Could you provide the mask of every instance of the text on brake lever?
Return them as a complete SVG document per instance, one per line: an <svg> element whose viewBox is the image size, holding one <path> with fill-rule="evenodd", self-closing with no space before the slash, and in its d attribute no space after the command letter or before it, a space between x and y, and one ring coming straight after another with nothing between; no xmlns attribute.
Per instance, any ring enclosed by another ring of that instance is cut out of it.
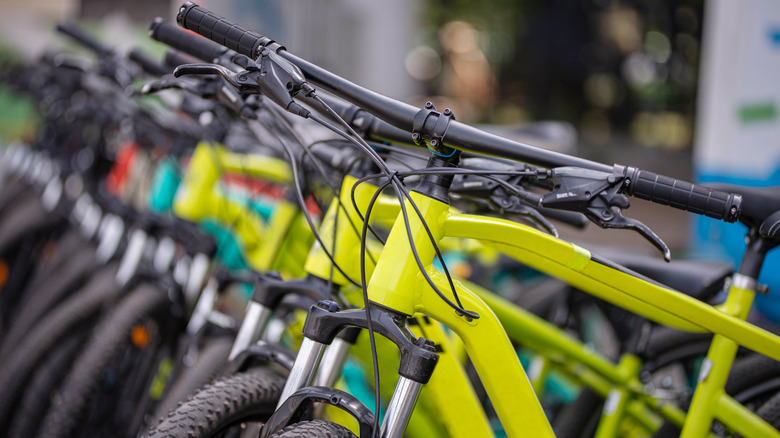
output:
<svg viewBox="0 0 780 438"><path fill-rule="evenodd" d="M630 204L628 197L620 192L623 187L623 176L617 169L612 173L603 172L575 167L561 167L552 169L552 177L556 183L554 191L543 196L540 203L543 207L580 212L584 214L593 222L603 228L629 229L636 231L656 247L663 255L665 261L669 262L671 258L671 253L667 245L648 227L638 220L624 217L622 213L622 208L628 208Z"/></svg>

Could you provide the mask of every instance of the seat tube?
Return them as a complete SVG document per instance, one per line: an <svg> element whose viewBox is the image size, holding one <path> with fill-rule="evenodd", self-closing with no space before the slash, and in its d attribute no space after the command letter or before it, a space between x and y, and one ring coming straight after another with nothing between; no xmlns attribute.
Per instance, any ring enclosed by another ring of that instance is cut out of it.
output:
<svg viewBox="0 0 780 438"><path fill-rule="evenodd" d="M697 385L690 408L680 437L696 437L705 436L710 429L711 424L715 417L717 406L715 402L723 392L728 375L738 347L736 343L720 335L715 335L706 358L702 364Z"/></svg>
<svg viewBox="0 0 780 438"><path fill-rule="evenodd" d="M711 424L718 414L718 405L717 401L724 392L726 382L738 349L737 343L721 335L715 334L707 355L702 364L698 381L682 432L680 437L694 437L703 436L710 430ZM751 307L755 292L756 283L755 279L739 273L734 276L727 300L723 307L723 311L744 320Z"/></svg>
<svg viewBox="0 0 780 438"><path fill-rule="evenodd" d="M738 349L737 343L721 335L715 334L706 358L702 364L697 386L680 437L693 437L704 436L709 432L712 421L718 417L718 401L723 394L726 382ZM757 279L766 254L772 244L750 233L748 245L738 271L732 279L727 300L721 307L722 312L745 321L752 306L755 294L759 287Z"/></svg>
<svg viewBox="0 0 780 438"><path fill-rule="evenodd" d="M602 412L598 428L595 434L596 438L618 437L621 423L625 417L628 404L630 400L630 389L628 389L628 382L624 381L620 387L616 387L610 390L607 396ZM624 354L618 366L623 376L628 380L632 377L637 377L641 369L642 363L638 357L632 354Z"/></svg>

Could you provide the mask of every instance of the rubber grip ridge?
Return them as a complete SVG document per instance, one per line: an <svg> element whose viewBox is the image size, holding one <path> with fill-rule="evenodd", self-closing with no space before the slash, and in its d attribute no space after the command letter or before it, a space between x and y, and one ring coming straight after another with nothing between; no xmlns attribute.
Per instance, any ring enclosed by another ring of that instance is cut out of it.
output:
<svg viewBox="0 0 780 438"><path fill-rule="evenodd" d="M738 220L741 209L741 196L723 192L651 172L629 167L626 173L626 178L628 185L626 190L627 194L656 203L669 206L733 223Z"/></svg>
<svg viewBox="0 0 780 438"><path fill-rule="evenodd" d="M178 50L191 55L203 61L212 62L226 52L226 48L206 39L183 30L179 28L174 24L166 21L160 18L156 18L150 26L150 36L154 39L164 43Z"/></svg>
<svg viewBox="0 0 780 438"><path fill-rule="evenodd" d="M217 43L253 59L257 58L258 50L271 42L269 38L247 30L191 2L187 2L182 5L177 16L177 22L180 26L193 31Z"/></svg>

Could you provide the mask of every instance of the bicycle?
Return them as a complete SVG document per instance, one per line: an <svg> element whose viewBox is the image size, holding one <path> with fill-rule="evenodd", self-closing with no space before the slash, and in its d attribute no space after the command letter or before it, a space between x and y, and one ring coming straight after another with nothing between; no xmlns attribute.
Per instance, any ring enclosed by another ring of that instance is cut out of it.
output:
<svg viewBox="0 0 780 438"><path fill-rule="evenodd" d="M777 338L743 321L745 308L752 298L750 277L761 265L743 265L731 290L729 301L722 307L728 314L627 273L584 250L501 220L447 214L448 209L424 196L412 193L414 203L422 206L420 213L434 235L446 232L457 237L482 239L537 268L559 277L632 311L666 324L689 330L704 328L716 333L710 358L714 367L708 378L697 387L698 395L721 386L733 359L729 337L758 352L778 359L770 346L776 346ZM523 424L551 431L538 405L500 325L491 315L490 309L474 295L455 285L463 305L457 315L450 306L428 295L408 296L425 280L418 278L419 264L409 255L417 252L428 265L435 253L420 220L408 216L407 221L416 228L406 237L405 222L399 222L388 239L368 288L370 300L397 312L390 314L410 316L424 307L429 316L444 322L463 338L469 352L504 425L511 434L520 433ZM743 207L742 217L760 221L770 214L756 211L755 204L741 203L739 197L686 184L677 186L675 181L629 167L601 165L516 144L484 134L455 122L444 122L447 144L468 151L480 151L550 167L570 166L585 169L577 172L558 169L537 176L552 178L564 187L542 201L542 205L585 209L600 226L637 229L657 246L663 248L659 239L641 224L622 218L617 208L627 207L621 192L735 221ZM427 127L434 152L445 156L451 149L439 149L443 134L432 130L446 116L431 109L423 112L366 91L333 76L293 56L268 39L233 26L189 3L180 12L180 21L197 31L200 23L205 23L202 32L246 56L254 57L259 46L266 61L272 52L298 66L312 82L335 90L343 97L400 127L425 136L423 129ZM388 419L399 413L399 420L386 422L382 429L392 435L402 429L421 382L413 383L402 377L406 392L397 392L388 409ZM720 397L721 408L728 414L722 419L727 426L754 432L771 430L764 423L725 397ZM702 432L715 413L702 408L701 396L695 395L691 411L708 415L688 415L683 433ZM500 349L498 364L507 378L497 378L483 358L490 356L486 343ZM527 401L530 408L515 419L512 415L510 391ZM379 318L385 311L371 306L369 311L344 312L344 319L353 324L375 312ZM310 313L310 327L319 321L338 320L340 314L314 309ZM756 238L750 257L760 260L771 245L768 240ZM449 281L429 269L422 269L438 287L447 288ZM298 355L300 364L315 357L318 343L305 341L313 351ZM401 272L386 265L393 255L405 261L406 270ZM280 415L266 423L265 434L286 422ZM326 337L310 328L304 331L308 337L328 342ZM303 385L305 378L292 384L283 396ZM476 309L481 318L477 324L466 308ZM518 244L509 244L497 237L513 236L512 243L528 239ZM282 411L289 417L294 410L291 401ZM426 123L416 127L412 122L415 114ZM711 196L716 198L717 207L707 203ZM690 193L702 199L688 200ZM550 260L551 254L565 262ZM419 357L431 356L419 350ZM538 258L527 261L529 253ZM662 186L668 193L657 192Z"/></svg>

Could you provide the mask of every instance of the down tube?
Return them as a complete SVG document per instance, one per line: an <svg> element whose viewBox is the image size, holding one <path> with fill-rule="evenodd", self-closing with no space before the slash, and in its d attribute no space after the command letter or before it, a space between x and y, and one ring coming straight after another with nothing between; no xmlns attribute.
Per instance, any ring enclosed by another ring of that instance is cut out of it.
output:
<svg viewBox="0 0 780 438"><path fill-rule="evenodd" d="M481 318L469 321L457 313L431 290L420 277L418 303L417 310L437 320L457 333L463 341L467 352L474 365L503 426L510 437L529 436L541 437L554 435L551 427L512 345L506 333L495 315L483 301L459 282L455 284L461 302L464 308L478 313ZM429 274L440 289L444 291L450 290L446 277L432 269Z"/></svg>

